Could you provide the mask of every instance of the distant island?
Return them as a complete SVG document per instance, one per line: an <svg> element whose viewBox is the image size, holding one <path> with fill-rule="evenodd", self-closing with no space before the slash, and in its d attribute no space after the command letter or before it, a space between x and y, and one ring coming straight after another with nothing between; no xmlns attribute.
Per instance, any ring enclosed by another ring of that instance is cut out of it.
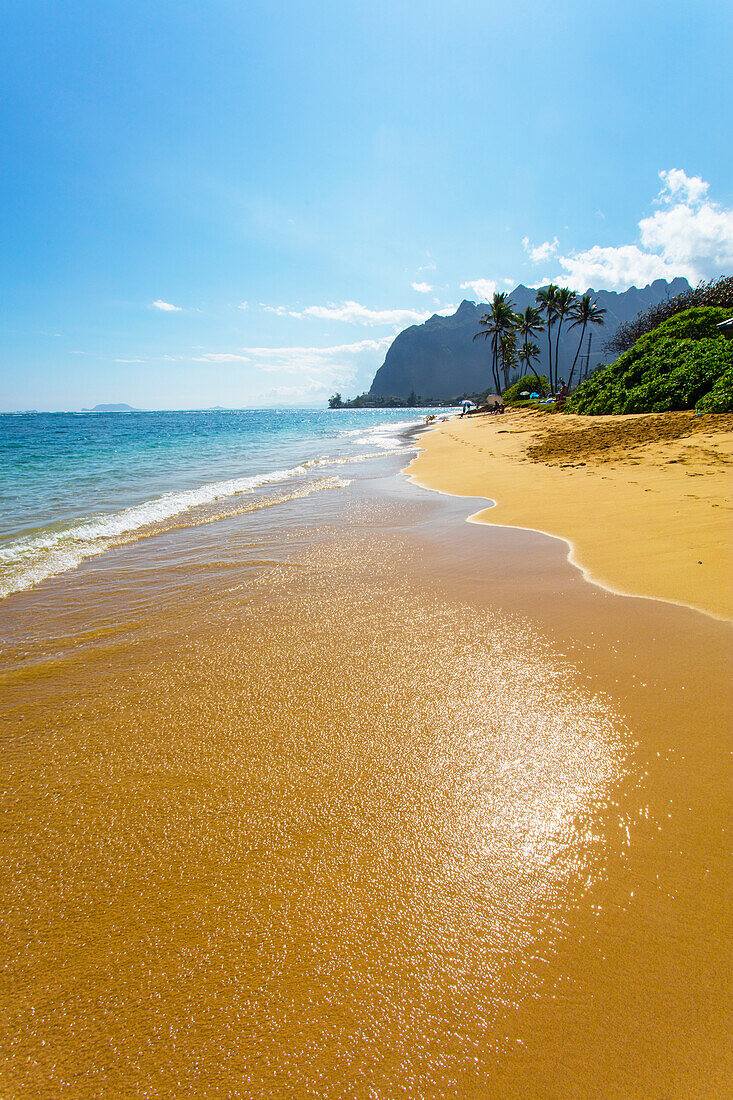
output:
<svg viewBox="0 0 733 1100"><path fill-rule="evenodd" d="M80 411L86 412L103 413L131 412L140 410L123 403L116 404L98 404L91 408L84 408Z"/></svg>

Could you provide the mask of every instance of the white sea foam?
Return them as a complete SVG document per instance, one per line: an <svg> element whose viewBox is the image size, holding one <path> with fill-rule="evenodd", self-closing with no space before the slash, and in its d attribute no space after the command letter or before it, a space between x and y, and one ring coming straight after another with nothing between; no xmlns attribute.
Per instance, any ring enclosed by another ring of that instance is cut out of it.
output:
<svg viewBox="0 0 733 1100"><path fill-rule="evenodd" d="M286 470L210 483L189 490L168 493L114 513L100 514L73 526L19 539L0 550L0 598L30 588L48 578L73 569L86 559L100 554L111 547L169 526L171 520L222 501L307 474L307 466L303 464ZM294 493L281 498L301 497L320 489L346 487L350 482L334 477L306 483Z"/></svg>
<svg viewBox="0 0 733 1100"><path fill-rule="evenodd" d="M348 440L349 444L355 447L368 446L381 448L381 453L391 453L410 449L405 446L403 434L406 429L418 427L424 423L424 416L419 419L397 421L387 424L382 424L367 428L347 429L338 433L340 437Z"/></svg>
<svg viewBox="0 0 733 1100"><path fill-rule="evenodd" d="M207 483L191 489L170 492L114 512L97 514L62 525L58 524L43 531L19 536L0 549L0 598L31 587L48 578L75 568L85 559L96 556L121 543L133 541L171 527L211 521L217 517L217 502L221 501L221 514L231 514L237 496L293 479L300 483L296 492L288 491L282 500L306 496L320 488L335 488L349 483L333 478L310 479L327 468L408 452L412 449L404 438L404 432L423 423L424 413L417 418L347 429L337 433L343 450L341 455L330 454L308 459L297 466L268 473ZM262 501L263 506L279 502L271 499Z"/></svg>
<svg viewBox="0 0 733 1100"><path fill-rule="evenodd" d="M402 432L406 429L418 426L424 422L424 417L422 414L419 419L414 419L394 422L386 424L382 424L367 428L363 427L352 429L344 429L338 433L340 437L356 439L360 438L374 440L375 437L387 437Z"/></svg>

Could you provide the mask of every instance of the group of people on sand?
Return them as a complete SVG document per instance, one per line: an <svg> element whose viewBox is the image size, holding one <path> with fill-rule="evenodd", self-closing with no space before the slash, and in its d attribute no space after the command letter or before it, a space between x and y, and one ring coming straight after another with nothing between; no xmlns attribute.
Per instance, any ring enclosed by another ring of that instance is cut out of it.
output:
<svg viewBox="0 0 733 1100"><path fill-rule="evenodd" d="M492 415L503 414L505 411L505 405L498 397L496 399L481 406L475 406L466 399L462 404L462 410L460 414L460 418L477 414L488 414ZM568 394L568 387L564 380L560 378L560 388L552 400L559 406L564 405ZM425 424L428 425L434 422L436 418L435 414L428 414L425 418Z"/></svg>
<svg viewBox="0 0 733 1100"><path fill-rule="evenodd" d="M470 405L467 401L463 403L462 411L460 415L461 418L475 414L503 414L506 408L501 400L497 399L492 403L488 403L481 406ZM568 395L568 388L566 382L560 378L560 387L558 391L552 399L556 405L560 406L564 405Z"/></svg>

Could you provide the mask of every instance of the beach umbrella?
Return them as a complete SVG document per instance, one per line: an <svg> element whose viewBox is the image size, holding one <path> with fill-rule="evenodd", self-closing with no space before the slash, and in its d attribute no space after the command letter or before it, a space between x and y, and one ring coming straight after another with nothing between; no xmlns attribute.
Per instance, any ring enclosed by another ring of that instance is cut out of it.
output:
<svg viewBox="0 0 733 1100"><path fill-rule="evenodd" d="M522 391L520 394L520 396L525 397L530 396L530 395L529 391Z"/></svg>

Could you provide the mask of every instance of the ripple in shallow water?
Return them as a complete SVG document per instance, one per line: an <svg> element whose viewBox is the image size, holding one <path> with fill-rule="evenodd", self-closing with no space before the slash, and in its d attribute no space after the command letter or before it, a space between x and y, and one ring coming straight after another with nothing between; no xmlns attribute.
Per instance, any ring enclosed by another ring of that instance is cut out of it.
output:
<svg viewBox="0 0 733 1100"><path fill-rule="evenodd" d="M299 574L275 569L217 608L217 624L204 629L204 605L177 624L175 650L161 651L150 623L129 649L88 658L85 695L58 681L55 694L26 715L26 728L37 731L31 752L13 761L4 942L16 975L5 1012L14 1045L4 1080L8 1095L33 1087L39 1095L122 1095L173 1096L438 1096L477 1082L507 1042L507 1021L520 1005L542 992L553 953L584 893L604 871L606 805L625 768L624 730L608 705L577 686L573 669L522 621L455 605L405 581L405 564L363 538L358 566L352 544L313 550Z"/></svg>

